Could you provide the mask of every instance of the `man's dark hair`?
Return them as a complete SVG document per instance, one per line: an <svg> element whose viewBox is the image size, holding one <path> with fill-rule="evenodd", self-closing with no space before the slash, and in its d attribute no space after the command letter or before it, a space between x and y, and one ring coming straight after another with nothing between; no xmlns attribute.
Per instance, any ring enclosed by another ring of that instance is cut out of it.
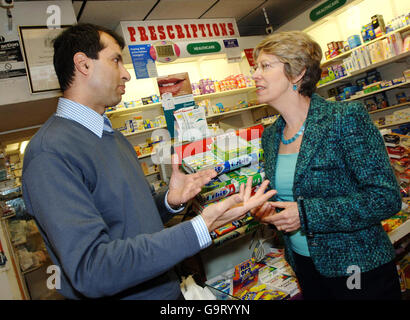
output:
<svg viewBox="0 0 410 320"><path fill-rule="evenodd" d="M102 32L106 33L115 39L122 50L125 44L123 38L111 30L103 27L91 24L77 24L70 27L61 33L54 41L54 54L53 61L56 74L62 91L65 91L70 85L73 79L74 73L74 64L73 57L78 52L83 52L88 57L94 59L98 59L98 54L104 47L100 40L100 33Z"/></svg>

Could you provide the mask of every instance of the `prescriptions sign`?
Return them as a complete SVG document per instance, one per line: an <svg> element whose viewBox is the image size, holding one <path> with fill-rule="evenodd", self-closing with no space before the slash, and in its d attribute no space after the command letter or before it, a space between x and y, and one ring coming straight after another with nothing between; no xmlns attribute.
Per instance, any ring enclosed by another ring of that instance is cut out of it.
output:
<svg viewBox="0 0 410 320"><path fill-rule="evenodd" d="M186 20L168 20L146 21L124 21L120 22L123 35L128 46L144 44L151 44L154 49L150 51L156 61L162 53L173 54L179 57L186 57L203 54L224 53L225 49L223 39L232 39L240 37L235 19L230 18L224 19L208 19ZM156 45L162 41L167 42L168 46L161 47ZM168 45L173 44L172 48Z"/></svg>

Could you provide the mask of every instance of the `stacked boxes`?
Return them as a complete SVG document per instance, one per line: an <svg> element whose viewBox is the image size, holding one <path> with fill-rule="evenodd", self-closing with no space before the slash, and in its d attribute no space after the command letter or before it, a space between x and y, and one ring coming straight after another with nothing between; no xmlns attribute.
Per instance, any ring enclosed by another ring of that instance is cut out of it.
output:
<svg viewBox="0 0 410 320"><path fill-rule="evenodd" d="M253 258L244 261L240 263L233 268L206 282L208 285L223 292L216 297L222 299L227 299L231 296L244 300L280 300L291 299L301 292L298 283L293 271L284 258L283 250L274 248L271 248L271 250L261 261L257 261Z"/></svg>
<svg viewBox="0 0 410 320"><path fill-rule="evenodd" d="M231 90L242 88L250 87L254 86L254 82L251 77L246 76L242 74L229 76L222 80L216 81L212 80L209 78L199 80L199 83L191 83L192 90L194 96L206 94Z"/></svg>
<svg viewBox="0 0 410 320"><path fill-rule="evenodd" d="M263 181L265 176L263 167L259 164L263 156L259 138L248 141L237 135L237 131L217 136L208 151L196 154L183 158L182 163L182 167L187 173L196 172L204 169L213 168L219 175L209 182L195 198L192 203L192 211L197 214L201 214L205 208L212 205L217 202L223 201L232 195L239 192L241 184L246 184L249 177L252 177L252 195ZM210 232L210 235L213 240L215 245L220 245L226 241L254 229L258 224L249 214L243 218L235 221Z"/></svg>

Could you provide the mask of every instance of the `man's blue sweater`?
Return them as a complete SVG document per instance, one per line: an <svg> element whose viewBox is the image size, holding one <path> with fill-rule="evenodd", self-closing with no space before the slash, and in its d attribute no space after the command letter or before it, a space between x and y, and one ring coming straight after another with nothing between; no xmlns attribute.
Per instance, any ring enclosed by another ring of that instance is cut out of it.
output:
<svg viewBox="0 0 410 320"><path fill-rule="evenodd" d="M70 299L107 297L107 296L126 299L176 299L180 293L179 284L174 273L169 270L182 260L199 252L200 248L193 226L190 222L184 222L171 228L164 229L163 224L169 217L168 212L165 208L163 194L154 199L140 166L136 154L129 142L118 132L111 133L104 131L101 139L86 128L74 121L58 117L53 115L32 139L25 153L23 172L23 195L28 212L34 216L52 260L61 270L61 294Z"/></svg>

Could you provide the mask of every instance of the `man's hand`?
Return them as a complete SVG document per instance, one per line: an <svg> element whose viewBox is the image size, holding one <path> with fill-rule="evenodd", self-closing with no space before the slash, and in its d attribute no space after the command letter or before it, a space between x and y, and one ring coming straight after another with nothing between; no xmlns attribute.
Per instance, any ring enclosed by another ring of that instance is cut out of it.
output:
<svg viewBox="0 0 410 320"><path fill-rule="evenodd" d="M299 214L298 207L296 202L267 202L260 207L250 211L254 218L262 222L275 225L278 230L288 232L297 231L300 227L300 219ZM275 208L284 208L280 213L276 213Z"/></svg>
<svg viewBox="0 0 410 320"><path fill-rule="evenodd" d="M252 186L252 176L247 179L246 188L244 184L240 185L240 190L238 194L235 194L229 197L225 200L211 205L204 209L202 216L206 224L209 232L230 222L244 217L249 210L260 206L270 198L276 194L277 190L271 190L265 193L264 192L269 184L269 180L265 180L257 191L254 196L250 197Z"/></svg>
<svg viewBox="0 0 410 320"><path fill-rule="evenodd" d="M172 172L169 184L169 188L168 195L167 199L170 206L178 206L188 201L194 197L201 191L202 187L206 184L213 178L218 174L212 169L200 171L196 173L190 174L185 174L179 170L179 165L177 153L172 156Z"/></svg>

